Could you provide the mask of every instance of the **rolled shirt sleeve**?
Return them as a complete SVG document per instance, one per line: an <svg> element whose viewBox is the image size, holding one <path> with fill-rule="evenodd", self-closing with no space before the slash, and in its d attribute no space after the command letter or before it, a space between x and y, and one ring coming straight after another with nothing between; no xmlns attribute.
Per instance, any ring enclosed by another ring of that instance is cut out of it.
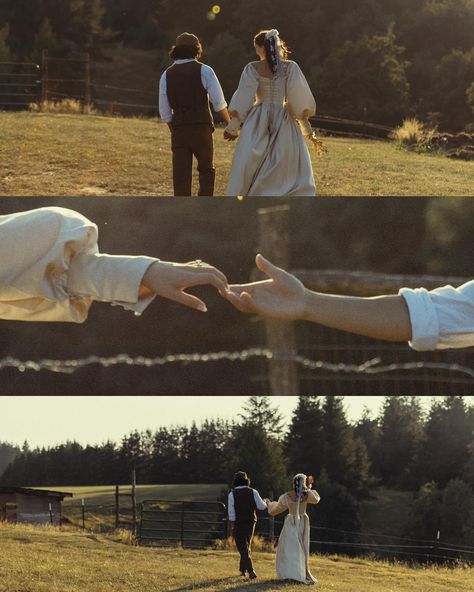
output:
<svg viewBox="0 0 474 592"><path fill-rule="evenodd" d="M167 87L166 70L162 75L160 79L159 86L159 108L160 118L166 123L171 123L172 119L172 111L167 94Z"/></svg>
<svg viewBox="0 0 474 592"><path fill-rule="evenodd" d="M253 491L255 503L258 510L266 510L267 508L267 504L263 500L260 495L258 491L254 489Z"/></svg>
<svg viewBox="0 0 474 592"><path fill-rule="evenodd" d="M216 112L223 110L227 105L220 83L213 69L206 64L202 64L201 71L201 81L208 94L214 110Z"/></svg>
<svg viewBox="0 0 474 592"><path fill-rule="evenodd" d="M228 496L228 517L229 521L234 522L236 517L235 512L234 496L232 491L231 491Z"/></svg>
<svg viewBox="0 0 474 592"><path fill-rule="evenodd" d="M409 343L412 348L419 351L454 348L460 348L474 346L474 281L470 281L457 288L448 285L429 291L424 288L411 289L403 287L398 293L404 298L408 308L412 330L412 338Z"/></svg>

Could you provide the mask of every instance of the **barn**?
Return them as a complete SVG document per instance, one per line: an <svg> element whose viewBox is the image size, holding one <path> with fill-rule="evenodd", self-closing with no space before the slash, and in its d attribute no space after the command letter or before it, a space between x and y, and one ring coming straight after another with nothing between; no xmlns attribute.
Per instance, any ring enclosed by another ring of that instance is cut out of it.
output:
<svg viewBox="0 0 474 592"><path fill-rule="evenodd" d="M72 497L72 493L20 487L16 487L0 486L0 520L38 524L42 524L51 523L57 525L61 524L62 510L61 503L65 497Z"/></svg>

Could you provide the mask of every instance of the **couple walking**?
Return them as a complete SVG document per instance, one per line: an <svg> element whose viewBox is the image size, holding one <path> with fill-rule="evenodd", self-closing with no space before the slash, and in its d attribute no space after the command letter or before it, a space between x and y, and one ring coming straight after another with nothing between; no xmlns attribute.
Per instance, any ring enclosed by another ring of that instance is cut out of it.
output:
<svg viewBox="0 0 474 592"><path fill-rule="evenodd" d="M314 479L301 473L294 476L292 483L292 489L279 497L278 501L262 500L257 490L250 488L250 480L245 472L239 471L234 476L233 488L228 497L228 516L233 528L233 534L240 557L240 572L244 576L248 573L250 579L255 579L257 575L253 567L251 556L251 545L257 519L256 510L267 510L269 515L274 516L288 510L278 542L276 554L276 571L279 579L295 580L307 584L313 584L318 582L310 572L308 563L309 557L310 527L309 518L305 511L308 504L317 504L320 499L319 494L310 488Z"/></svg>
<svg viewBox="0 0 474 592"><path fill-rule="evenodd" d="M288 59L288 51L278 32L274 29L258 33L254 39L254 46L258 59L245 66L237 89L228 107L219 82L212 68L198 61L202 53L201 43L193 33L181 33L169 53L174 62L162 75L160 81L160 117L170 127L172 154L174 195L191 196L193 155L197 158L199 178L199 195L212 196L214 192L215 170L213 163L213 121L209 100L215 111L227 124L224 133L225 140L238 140L227 185L226 195L267 196L315 196L315 185L310 157L304 138L313 139L313 133L308 118L315 114L316 104L308 84L298 65Z"/></svg>

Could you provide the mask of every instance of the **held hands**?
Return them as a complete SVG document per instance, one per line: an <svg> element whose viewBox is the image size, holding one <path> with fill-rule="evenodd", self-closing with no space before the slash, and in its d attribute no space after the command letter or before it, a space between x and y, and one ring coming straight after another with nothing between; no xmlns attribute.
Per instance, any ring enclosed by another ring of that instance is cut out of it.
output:
<svg viewBox="0 0 474 592"><path fill-rule="evenodd" d="M232 141L236 140L238 137L238 135L234 135L228 132L225 128L223 136L225 140Z"/></svg>
<svg viewBox="0 0 474 592"><path fill-rule="evenodd" d="M238 284L230 285L228 290L222 295L239 310L243 312L255 313L268 318L277 318L283 320L298 320L304 318L306 307L306 290L302 283L294 276L280 268L276 267L261 255L256 255L256 262L257 268L267 275L269 279L246 284Z"/></svg>
<svg viewBox="0 0 474 592"><path fill-rule="evenodd" d="M256 267L270 278L246 284L228 285L226 276L216 268L199 260L183 264L156 260L147 270L142 280L141 296L146 296L151 293L166 298L202 312L207 312L207 307L201 299L186 292L186 289L199 285L211 285L236 308L242 312L255 313L268 318L277 318L283 320L296 320L305 318L306 306L306 289L296 277L272 264L261 255L256 255Z"/></svg>

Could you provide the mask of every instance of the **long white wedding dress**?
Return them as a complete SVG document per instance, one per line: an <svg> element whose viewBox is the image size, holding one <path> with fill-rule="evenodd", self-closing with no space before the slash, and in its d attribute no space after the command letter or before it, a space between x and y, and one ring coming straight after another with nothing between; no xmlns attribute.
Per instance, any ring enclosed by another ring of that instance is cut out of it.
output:
<svg viewBox="0 0 474 592"><path fill-rule="evenodd" d="M297 120L302 120L315 114L316 110L316 103L308 84L298 65L292 61L284 61L280 70L272 79L259 74L256 68L258 62L249 63L244 69L238 87L229 104L229 112L238 114L232 121L243 124L234 155L226 195L261 196L314 196L316 191L309 151Z"/></svg>
<svg viewBox="0 0 474 592"><path fill-rule="evenodd" d="M319 494L313 490L308 490L306 495L299 505L299 516L297 515L298 503L292 499L290 492L285 493L275 502L269 502L267 506L269 514L273 516L287 510L289 512L285 519L283 528L279 537L276 554L276 571L279 579L290 579L309 584L313 584L317 582L316 578L311 574L308 563L309 557L310 535L310 522L306 510L307 504L317 504L320 500Z"/></svg>

